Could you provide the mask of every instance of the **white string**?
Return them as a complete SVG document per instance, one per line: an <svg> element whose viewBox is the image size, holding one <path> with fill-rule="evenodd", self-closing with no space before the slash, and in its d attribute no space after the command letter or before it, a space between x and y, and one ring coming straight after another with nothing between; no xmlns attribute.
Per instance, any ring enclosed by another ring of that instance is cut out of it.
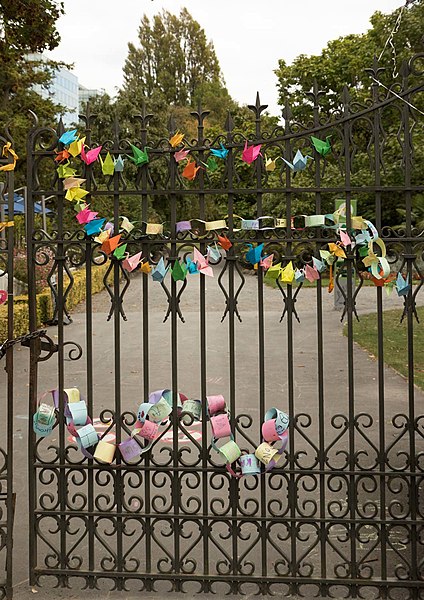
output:
<svg viewBox="0 0 424 600"><path fill-rule="evenodd" d="M392 76L395 78L399 75L396 66L396 59L397 59L395 47L393 43L393 39L395 35L398 31L400 26L404 10L409 3L407 0L404 6L402 6L394 26L388 37L380 54L377 61L380 61L388 45L390 45L392 49L393 71Z"/></svg>
<svg viewBox="0 0 424 600"><path fill-rule="evenodd" d="M403 98L398 94L389 88L381 82L375 78L376 77L371 76L371 79L376 83L384 88L389 92L395 96L410 107L415 110L419 113L424 116L424 112L419 109L415 106Z"/></svg>

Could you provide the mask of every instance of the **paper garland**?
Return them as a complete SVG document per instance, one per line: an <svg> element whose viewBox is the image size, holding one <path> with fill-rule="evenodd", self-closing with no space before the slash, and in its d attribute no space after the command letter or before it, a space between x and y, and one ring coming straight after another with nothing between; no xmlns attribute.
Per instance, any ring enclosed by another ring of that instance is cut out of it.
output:
<svg viewBox="0 0 424 600"><path fill-rule="evenodd" d="M88 165L100 158L103 174L110 175L123 169L124 162L121 156L114 160L108 151L104 162L100 155L102 147L85 150L85 138L79 138L76 129L63 133L59 140L64 148L57 152L56 161L67 163L58 165L58 175L64 179L65 198L76 202L77 220L84 227L86 234L101 244L101 251L121 261L124 269L131 272L140 266L143 272L152 276L153 280L161 283L169 271L175 281L183 281L188 274L201 274L213 277L213 271L208 262L209 257L219 261L219 249L209 245L207 255L203 256L195 247L193 259L188 256L184 264L178 261L166 266L163 259L153 268L140 252L132 256L126 251L127 243L121 241L121 232L115 232L113 224L98 216L83 199L89 192L80 187L86 180L76 177L76 171L69 166L68 156L79 156ZM320 274L329 267L330 275L329 292L334 289L334 264L347 258L345 247L358 247L363 264L370 271L373 282L382 280L389 293L393 288L389 264L386 258L386 248L375 227L370 221L355 215L351 215L351 231L346 230L346 206L331 214L317 215L300 215L291 217L290 229L300 230L310 227L334 228L340 241L328 243L328 250L320 249L320 258L312 257L312 264L307 264L301 269L295 268L291 260L285 265L272 263L273 256L262 256L264 244L253 245L248 243L245 258L253 267L265 269L267 278L278 279L287 284L300 283L306 279L312 282L320 279ZM175 150L174 157L177 163L187 161L181 174L192 181L201 167L189 157L190 149L178 148L184 141L184 133L176 132L169 140L171 148ZM233 214L233 219L239 220L240 226L232 230L263 231L287 227L286 219L270 216L246 219ZM176 233L188 231L199 238L210 232L228 228L225 219L209 222L198 219L176 222ZM304 155L298 150L292 162L279 157L295 174L306 168L309 155ZM261 155L261 144L249 146L246 140L241 159L249 165ZM134 156L127 156L137 167L149 163L148 148L141 149L130 144ZM311 136L311 142L317 153L324 157L331 152L330 135L324 140ZM210 149L211 155L204 167L216 170L217 164L214 157L225 160L229 150L221 143L220 149ZM141 227L145 235L163 235L164 224L142 222ZM403 283L398 275L395 286L399 294L406 295L409 285L400 273ZM123 215L119 230L130 233L135 225ZM218 235L218 242L227 252L233 244L226 236ZM265 158L265 168L271 171L275 169L277 160ZM375 246L380 249L378 255Z"/></svg>
<svg viewBox="0 0 424 600"><path fill-rule="evenodd" d="M74 438L83 455L87 458L94 459L103 464L113 464L118 446L122 458L127 462L138 459L151 448L155 440L160 439L160 427L168 426L173 409L173 392L168 389L154 391L149 396L147 402L140 404L137 413L136 425L130 437L116 445L101 438L96 431L88 414L87 406L78 388L63 389L64 413L67 430ZM289 416L275 407L266 412L262 430L263 439L254 452L244 454L234 439L223 395L207 396L207 418L211 424L212 436L211 447L225 458L227 471L236 478L244 476L261 474L260 462L265 466L264 474L277 466L287 445L288 438ZM33 430L39 437L46 437L52 433L56 420L56 414L59 410L59 390L51 390L53 405L49 405L41 401L48 393L44 394L33 417ZM188 415L193 421L201 421L202 403L197 399L190 399L183 394L177 393L177 416L184 424L184 418ZM217 442L227 437L231 438L218 447ZM136 437L145 439L146 445L142 446ZM236 462L240 468L235 472ZM275 445L282 441L280 447Z"/></svg>

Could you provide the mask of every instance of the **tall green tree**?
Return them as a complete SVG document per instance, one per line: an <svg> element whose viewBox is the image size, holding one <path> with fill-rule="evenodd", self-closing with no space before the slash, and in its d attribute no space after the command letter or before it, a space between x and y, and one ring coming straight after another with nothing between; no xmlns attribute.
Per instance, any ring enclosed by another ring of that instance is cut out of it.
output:
<svg viewBox="0 0 424 600"><path fill-rule="evenodd" d="M26 134L31 125L29 109L33 110L39 117L41 122L52 122L58 109L51 100L43 98L32 89L32 85L48 86L54 71L60 63L53 61L28 60L28 54L37 54L55 48L61 39L56 28L56 21L64 11L63 3L52 0L22 0L18 1L0 0L0 123L9 126L15 140L15 146L21 158L23 158ZM23 177L23 160L18 165L18 176Z"/></svg>
<svg viewBox="0 0 424 600"><path fill-rule="evenodd" d="M124 85L118 96L118 104L133 112L139 110L143 100L147 105L149 111L157 115L160 121L166 123L167 117L174 108L187 108L187 116L191 107L196 107L198 102L214 104L209 122L213 123L225 119L226 111L234 108L235 104L227 91L213 44L209 41L203 28L184 7L177 16L165 10L154 16L151 22L145 14L142 18L138 34L139 44L128 44L128 54L124 67ZM181 110L176 111L181 115Z"/></svg>

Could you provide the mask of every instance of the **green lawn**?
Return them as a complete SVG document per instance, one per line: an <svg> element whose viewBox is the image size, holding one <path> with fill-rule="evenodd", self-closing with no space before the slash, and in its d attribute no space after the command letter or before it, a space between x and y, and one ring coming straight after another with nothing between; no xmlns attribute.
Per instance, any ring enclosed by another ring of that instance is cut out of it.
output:
<svg viewBox="0 0 424 600"><path fill-rule="evenodd" d="M407 321L405 316L404 320L400 325L400 318L402 314L402 308L383 312L383 323L384 355L385 363L404 376L408 376L407 335ZM377 314L360 316L360 322L354 322L354 340L361 346L377 358L378 353L377 346ZM424 307L418 308L419 324L414 320L413 340L414 344L414 383L424 390ZM343 334L347 335L347 329L345 325Z"/></svg>

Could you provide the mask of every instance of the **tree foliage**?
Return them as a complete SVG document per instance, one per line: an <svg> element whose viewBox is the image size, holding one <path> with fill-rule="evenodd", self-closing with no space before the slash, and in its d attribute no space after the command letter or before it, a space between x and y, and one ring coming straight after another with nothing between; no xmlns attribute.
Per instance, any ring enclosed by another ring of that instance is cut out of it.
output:
<svg viewBox="0 0 424 600"><path fill-rule="evenodd" d="M22 1L0 0L0 121L12 131L17 151L22 159L24 154L26 135L31 125L30 121L29 110L36 112L42 122L53 122L58 108L51 100L42 98L32 89L33 85L48 86L54 71L60 63L48 60L38 61L28 61L27 54L40 53L55 48L60 40L55 22L64 11L63 3L52 0L26 0ZM23 159L18 164L18 181L22 179L24 170Z"/></svg>

